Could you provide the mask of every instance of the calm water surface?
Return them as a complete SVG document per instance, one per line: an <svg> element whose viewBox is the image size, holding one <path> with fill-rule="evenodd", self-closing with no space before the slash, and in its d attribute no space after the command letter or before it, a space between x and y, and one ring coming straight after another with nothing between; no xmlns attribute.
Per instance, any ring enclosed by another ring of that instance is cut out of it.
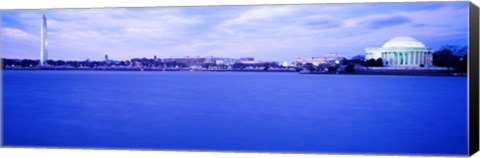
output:
<svg viewBox="0 0 480 158"><path fill-rule="evenodd" d="M394 76L332 75L303 75L295 73L223 72L143 72L87 71L4 71L3 96L3 144L9 146L30 146L84 148L122 148L145 149L288 152L411 154L467 154L467 79L462 77Z"/></svg>

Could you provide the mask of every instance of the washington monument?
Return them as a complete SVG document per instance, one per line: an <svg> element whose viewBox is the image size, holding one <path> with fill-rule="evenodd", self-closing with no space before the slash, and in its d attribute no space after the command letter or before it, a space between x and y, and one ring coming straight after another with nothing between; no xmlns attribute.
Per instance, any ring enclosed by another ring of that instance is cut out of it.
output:
<svg viewBox="0 0 480 158"><path fill-rule="evenodd" d="M41 44L40 61L40 65L47 65L48 55L48 49L47 32L47 20L44 14L42 18L41 33Z"/></svg>

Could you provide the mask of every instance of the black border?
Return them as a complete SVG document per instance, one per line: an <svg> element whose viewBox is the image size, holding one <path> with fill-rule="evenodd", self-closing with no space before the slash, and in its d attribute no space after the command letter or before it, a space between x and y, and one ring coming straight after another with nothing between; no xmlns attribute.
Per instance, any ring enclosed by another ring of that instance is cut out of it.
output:
<svg viewBox="0 0 480 158"><path fill-rule="evenodd" d="M470 1L469 10L469 55L469 68L468 72L469 80L469 154L470 156L476 153L479 149L479 87L479 68L480 70L479 61L479 8L474 4Z"/></svg>

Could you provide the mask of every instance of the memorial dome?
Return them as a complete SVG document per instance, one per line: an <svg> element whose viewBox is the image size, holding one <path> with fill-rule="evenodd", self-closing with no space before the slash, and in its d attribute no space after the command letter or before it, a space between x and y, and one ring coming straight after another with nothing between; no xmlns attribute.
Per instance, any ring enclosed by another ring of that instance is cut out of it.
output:
<svg viewBox="0 0 480 158"><path fill-rule="evenodd" d="M416 39L412 37L404 36L401 36L391 39L382 46L382 48L424 48L425 46L425 45Z"/></svg>

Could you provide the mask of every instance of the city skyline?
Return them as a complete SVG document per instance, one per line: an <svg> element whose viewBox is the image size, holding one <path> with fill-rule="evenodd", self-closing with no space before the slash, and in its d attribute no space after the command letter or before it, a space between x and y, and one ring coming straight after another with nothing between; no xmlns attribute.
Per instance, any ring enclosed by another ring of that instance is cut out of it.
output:
<svg viewBox="0 0 480 158"><path fill-rule="evenodd" d="M22 10L12 11L2 11L2 41L4 58L22 58L39 59L38 52L40 48L40 22L43 13L49 17L49 57L53 60L101 60L107 53L111 59L118 60L156 56L160 58L178 58L188 56L194 57L198 56L233 57L254 57L259 60L292 61L298 57L319 56L334 52L346 57L364 54L364 48L379 45L396 36L414 36L435 49L447 44L466 45L468 32L468 2L438 2L430 3L337 4L302 5L238 6L200 7L117 8L105 9Z"/></svg>

